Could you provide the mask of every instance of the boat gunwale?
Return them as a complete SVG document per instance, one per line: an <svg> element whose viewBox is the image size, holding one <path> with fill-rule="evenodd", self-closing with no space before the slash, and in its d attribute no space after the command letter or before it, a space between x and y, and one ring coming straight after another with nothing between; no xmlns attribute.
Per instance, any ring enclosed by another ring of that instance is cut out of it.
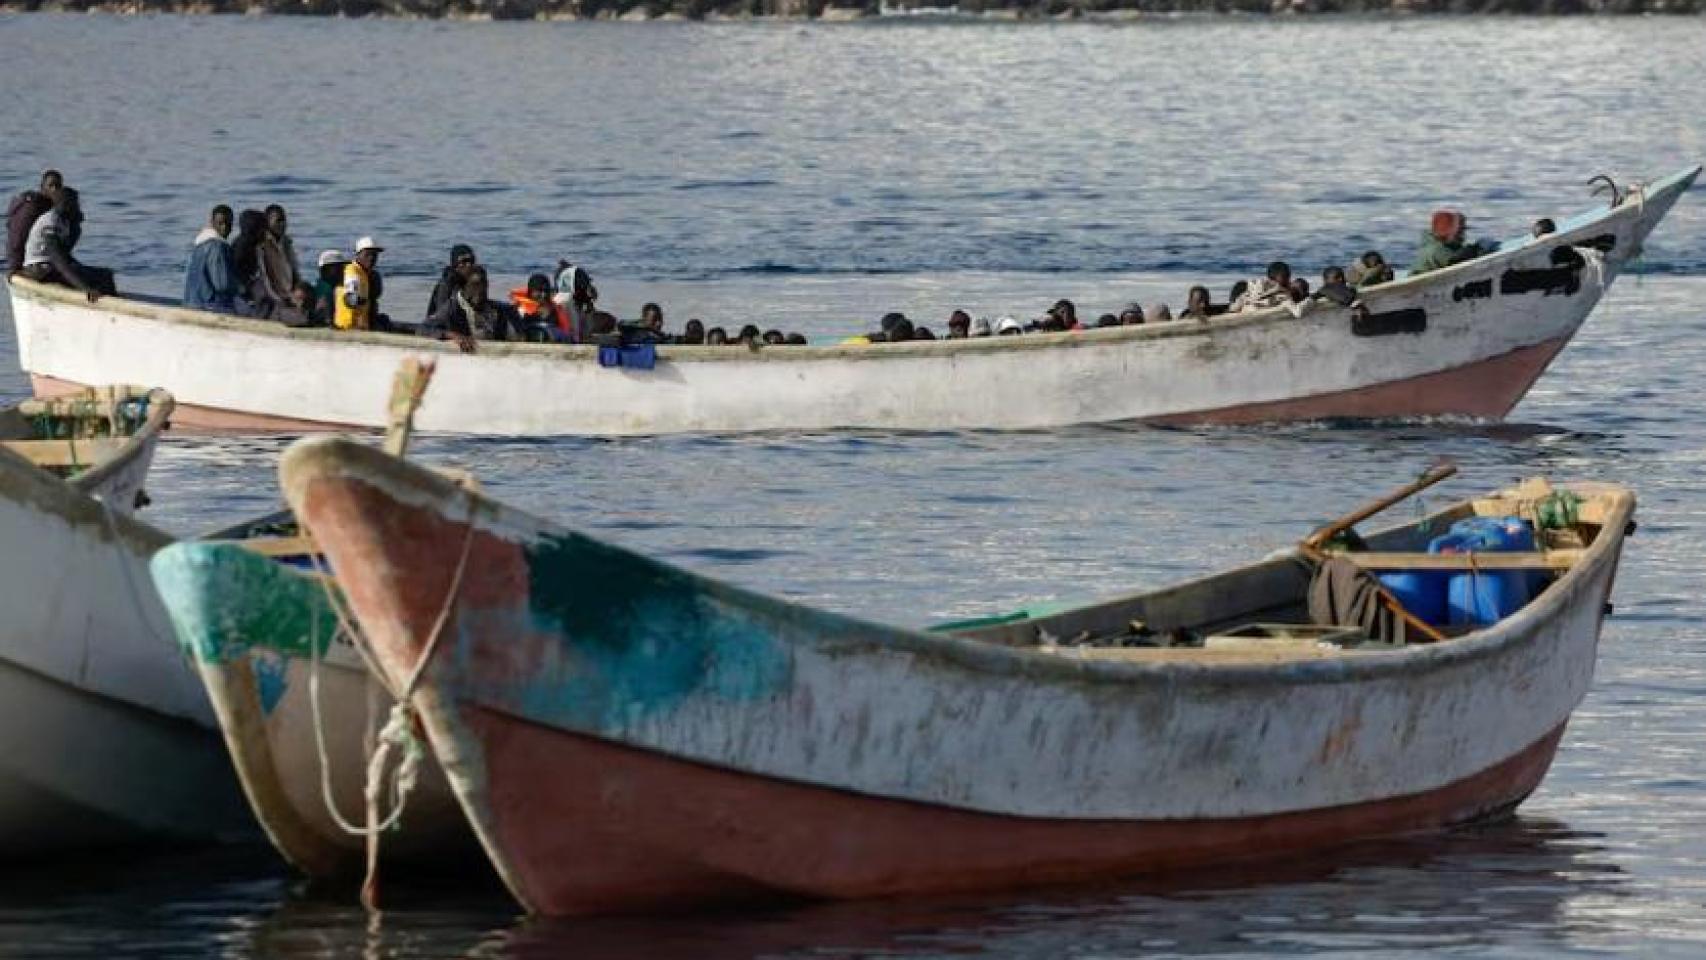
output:
<svg viewBox="0 0 1706 960"><path fill-rule="evenodd" d="M1085 658L875 622L861 617L796 603L671 564L553 520L542 518L446 480L429 469L343 437L331 436L298 439L280 458L281 484L293 505L301 505L308 485L317 479L343 478L372 486L404 506L429 511L440 521L454 525L475 521L490 536L513 543L569 535L674 572L706 592L744 607L756 607L783 620L812 620L805 645L830 650L852 642L943 661L974 671L1075 683L1181 682L1203 688L1351 683L1430 673L1498 655L1530 638L1567 613L1579 590L1619 557L1636 501L1632 492L1618 484L1588 482L1563 485L1561 489L1586 490L1610 500L1601 530L1576 564L1564 572L1536 598L1496 624L1441 643L1408 645L1399 650L1359 655L1260 663L1195 663L1179 660L1152 662ZM1244 570L1303 559L1297 553L1220 570L1199 577L1052 612L1053 616L1125 603L1134 598L1179 589ZM1382 529L1381 533L1413 527L1418 521ZM847 632L833 636L824 635L837 627Z"/></svg>
<svg viewBox="0 0 1706 960"><path fill-rule="evenodd" d="M1321 303L1298 317L1283 305L1235 314L1221 314L1204 321L1178 320L1076 331L876 344L827 344L741 350L727 347L659 344L657 357L660 362L747 362L778 363L845 360L874 361L892 358L927 358L1008 351L1119 345L1134 341L1210 336L1226 332L1349 315L1349 308ZM329 327L289 328L275 322L211 313L175 305L151 303L112 295L96 303L96 308L138 319L301 342L327 341L462 355L454 343L410 334L344 330ZM1641 216L1645 205L1627 199L1619 206L1585 211L1569 229L1533 242L1509 246L1483 256L1438 270L1398 278L1358 293L1371 310L1378 302L1433 285L1449 285L1461 274L1484 269L1532 252L1537 245L1557 246L1574 236L1599 230L1614 219ZM482 341L473 358L552 358L565 363L595 363L596 345ZM14 276L9 281L14 295L81 308L89 307L80 290ZM1678 192L1702 170L1698 165L1653 182L1644 189L1661 193Z"/></svg>

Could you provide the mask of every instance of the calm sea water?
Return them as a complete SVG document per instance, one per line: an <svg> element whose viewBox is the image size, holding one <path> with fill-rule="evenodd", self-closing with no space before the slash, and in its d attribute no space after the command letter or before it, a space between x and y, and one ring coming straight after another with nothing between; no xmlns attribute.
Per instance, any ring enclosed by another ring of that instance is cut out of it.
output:
<svg viewBox="0 0 1706 960"><path fill-rule="evenodd" d="M371 233L385 241L391 312L411 316L450 243L468 240L508 283L565 255L587 262L624 316L657 299L676 325L688 316L825 333L861 329L892 308L938 323L953 308L1031 316L1062 295L1093 314L1229 281L1279 255L1309 274L1371 246L1402 262L1431 207L1455 202L1492 234L1584 206L1590 174L1655 175L1706 156L1697 80L1706 73L1706 20L1189 20L1116 26L988 23L534 25L30 16L0 18L0 186L18 189L52 164L83 190L90 217L82 253L139 289L170 292L207 206L287 204L303 255ZM371 925L348 890L306 890L263 849L12 868L0 880L0 952L8 956L780 957L1497 956L1695 956L1706 950L1706 603L1700 589L1706 527L1699 371L1706 360L1706 192L1695 190L1508 424L1416 423L1225 430L1082 429L1029 433L852 433L540 442L426 439L422 456L472 467L497 495L716 575L840 610L908 624L1170 581L1263 554L1446 454L1465 466L1460 495L1536 473L1628 481L1640 491L1642 528L1627 553L1593 691L1575 717L1549 780L1511 824L1365 847L1314 862L1113 887L587 923L526 922L491 888L407 890ZM279 438L174 438L160 451L151 519L186 534L273 504ZM24 394L7 307L0 309L0 397Z"/></svg>

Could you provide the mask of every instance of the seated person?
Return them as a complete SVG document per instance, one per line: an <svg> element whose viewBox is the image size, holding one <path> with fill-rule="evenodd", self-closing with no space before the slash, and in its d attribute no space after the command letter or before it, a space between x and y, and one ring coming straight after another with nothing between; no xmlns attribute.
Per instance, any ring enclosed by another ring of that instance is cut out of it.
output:
<svg viewBox="0 0 1706 960"><path fill-rule="evenodd" d="M1550 218L1543 217L1536 220L1531 229L1532 238L1538 239L1556 232L1556 227L1554 221Z"/></svg>
<svg viewBox="0 0 1706 960"><path fill-rule="evenodd" d="M807 338L802 334L795 332L787 334L786 341L787 345L807 345Z"/></svg>
<svg viewBox="0 0 1706 960"><path fill-rule="evenodd" d="M1145 321L1144 312L1138 303L1130 303L1121 313L1118 318L1121 325L1142 325Z"/></svg>
<svg viewBox="0 0 1706 960"><path fill-rule="evenodd" d="M1024 329L1017 319L1011 316L1004 316L996 323L996 336L1020 335L1024 333Z"/></svg>
<svg viewBox="0 0 1706 960"><path fill-rule="evenodd" d="M313 284L315 296L312 318L322 325L331 324L335 311L335 307L348 259L339 250L327 249L317 255L317 277Z"/></svg>
<svg viewBox="0 0 1706 960"><path fill-rule="evenodd" d="M727 345L728 339L726 331L722 327L718 326L707 330L705 334L705 345L710 346L722 346Z"/></svg>
<svg viewBox="0 0 1706 960"><path fill-rule="evenodd" d="M1293 302L1301 302L1308 299L1310 295L1310 285L1306 279L1299 277L1293 279L1290 284L1291 298Z"/></svg>
<svg viewBox="0 0 1706 960"><path fill-rule="evenodd" d="M786 338L782 331L775 329L765 331L762 335L761 342L765 345L781 345L786 342Z"/></svg>
<svg viewBox="0 0 1706 960"><path fill-rule="evenodd" d="M678 342L685 345L704 345L706 340L706 329L702 320L695 318L689 320L684 327L684 331Z"/></svg>
<svg viewBox="0 0 1706 960"><path fill-rule="evenodd" d="M1105 313L1098 317L1095 323L1095 328L1100 328L1115 327L1121 325L1119 317L1111 313Z"/></svg>
<svg viewBox="0 0 1706 960"><path fill-rule="evenodd" d="M993 326L989 318L981 316L974 319L970 328L970 336L974 338L993 336Z"/></svg>
<svg viewBox="0 0 1706 960"><path fill-rule="evenodd" d="M1187 296L1187 304L1180 315L1180 319L1192 319L1200 321L1205 321L1211 316L1218 312L1211 302L1209 290L1205 287L1200 285L1191 287Z"/></svg>
<svg viewBox="0 0 1706 960"><path fill-rule="evenodd" d="M281 313L276 317L287 326L299 327L325 326L325 321L316 319L316 292L314 286L305 281L299 280L292 285L289 297L290 310Z"/></svg>
<svg viewBox="0 0 1706 960"><path fill-rule="evenodd" d="M1264 275L1246 283L1244 291L1232 301L1229 312L1238 312L1262 309L1293 301L1292 276L1290 266L1285 261L1272 261Z"/></svg>
<svg viewBox="0 0 1706 960"><path fill-rule="evenodd" d="M1315 292L1316 298L1327 301L1341 307L1349 307L1356 301L1356 292L1346 281L1345 273L1342 268L1334 266L1326 268L1323 272L1323 282L1321 288Z"/></svg>
<svg viewBox="0 0 1706 960"><path fill-rule="evenodd" d="M1429 231L1423 235L1421 246L1410 272L1412 276L1437 270L1480 257L1497 249L1496 243L1485 242L1466 243L1467 220L1461 212L1450 210L1439 210L1433 214Z"/></svg>
<svg viewBox="0 0 1706 960"><path fill-rule="evenodd" d="M28 233L38 219L52 209L56 198L63 186L63 178L59 171L50 169L43 172L39 184L39 189L22 191L9 202L7 213L7 254L8 276L19 273L22 267Z"/></svg>
<svg viewBox="0 0 1706 960"><path fill-rule="evenodd" d="M453 340L465 351L472 352L476 340L501 341L520 338L519 318L512 306L489 300L487 274L484 267L476 266L464 276L461 288L452 291L436 313L427 318L422 327L422 334Z"/></svg>
<svg viewBox="0 0 1706 960"><path fill-rule="evenodd" d="M655 341L662 341L666 339L666 335L664 331L664 315L660 306L655 303L646 303L642 307L638 325L641 330L647 332Z"/></svg>
<svg viewBox="0 0 1706 960"><path fill-rule="evenodd" d="M915 329L912 339L920 341L932 341L938 339L930 328L924 326L920 326Z"/></svg>
<svg viewBox="0 0 1706 960"><path fill-rule="evenodd" d="M72 251L81 234L82 214L78 192L66 185L59 190L50 209L38 217L27 233L20 273L37 282L70 286L83 292L92 304L102 295L115 294L116 288L112 270L83 264L74 258Z"/></svg>
<svg viewBox="0 0 1706 960"><path fill-rule="evenodd" d="M551 279L540 272L529 276L526 287L510 290L510 303L516 310L523 339L534 342L555 342L568 340L571 332L567 309L554 301Z"/></svg>
<svg viewBox="0 0 1706 960"><path fill-rule="evenodd" d="M1165 322L1170 321L1174 318L1169 308L1165 303L1154 305L1147 313L1146 317L1149 322Z"/></svg>
<svg viewBox="0 0 1706 960"><path fill-rule="evenodd" d="M1382 254L1378 251L1371 250L1365 252L1354 267L1354 273L1349 281L1358 289L1393 281L1395 272L1385 261Z"/></svg>
<svg viewBox="0 0 1706 960"><path fill-rule="evenodd" d="M970 337L971 317L964 310L954 310L947 322L948 330L947 339L961 339Z"/></svg>

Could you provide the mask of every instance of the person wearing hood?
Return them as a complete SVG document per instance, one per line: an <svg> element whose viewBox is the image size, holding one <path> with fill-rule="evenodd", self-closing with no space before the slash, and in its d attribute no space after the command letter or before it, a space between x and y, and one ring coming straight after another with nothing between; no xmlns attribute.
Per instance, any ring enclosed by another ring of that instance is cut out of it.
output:
<svg viewBox="0 0 1706 960"><path fill-rule="evenodd" d="M1415 262L1410 271L1412 276L1440 269L1483 256L1496 250L1496 243L1466 243L1467 220L1461 212L1450 210L1438 210L1432 216L1429 232L1425 233Z"/></svg>
<svg viewBox="0 0 1706 960"><path fill-rule="evenodd" d="M584 269L566 260L560 260L554 279L555 292L553 299L568 312L570 323L570 341L576 343L586 343L594 332L592 320L598 297L598 292L589 273Z"/></svg>
<svg viewBox="0 0 1706 960"><path fill-rule="evenodd" d="M224 314L237 314L238 285L232 248L228 240L233 224L233 210L222 204L212 208L207 225L196 237L186 270L183 298L184 305L189 308Z"/></svg>

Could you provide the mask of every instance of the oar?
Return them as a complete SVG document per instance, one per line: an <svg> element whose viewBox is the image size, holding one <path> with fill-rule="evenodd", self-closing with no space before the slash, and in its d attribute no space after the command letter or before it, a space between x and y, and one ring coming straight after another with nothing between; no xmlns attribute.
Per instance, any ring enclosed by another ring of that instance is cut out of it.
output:
<svg viewBox="0 0 1706 960"><path fill-rule="evenodd" d="M1321 547L1334 537L1399 502L1456 474L1458 466L1449 461L1441 461L1430 468L1415 480L1388 494L1370 502L1316 530L1299 544L1299 551L1315 563L1323 563L1330 557ZM1407 610L1402 603L1371 575L1369 581L1382 605L1431 642L1441 642L1447 638L1439 631Z"/></svg>
<svg viewBox="0 0 1706 960"><path fill-rule="evenodd" d="M1314 531L1303 542L1305 546L1320 547L1336 536L1399 502L1456 474L1458 470L1456 464L1448 460L1442 460L1431 467L1418 478L1391 493L1370 502Z"/></svg>

